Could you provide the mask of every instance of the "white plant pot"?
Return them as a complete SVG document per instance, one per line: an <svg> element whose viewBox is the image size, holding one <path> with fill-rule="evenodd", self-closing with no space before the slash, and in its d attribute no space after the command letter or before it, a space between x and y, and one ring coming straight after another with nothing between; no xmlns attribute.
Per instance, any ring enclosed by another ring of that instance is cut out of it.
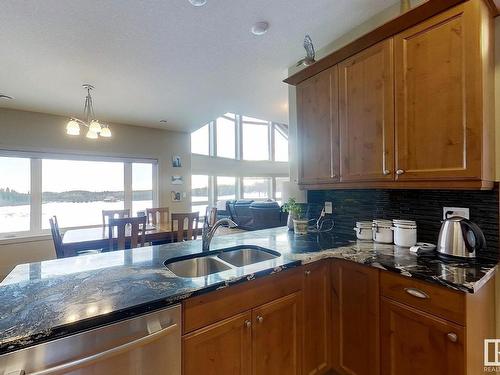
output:
<svg viewBox="0 0 500 375"><path fill-rule="evenodd" d="M294 229L295 234L298 235L307 235L308 231L308 220L298 219L293 219Z"/></svg>

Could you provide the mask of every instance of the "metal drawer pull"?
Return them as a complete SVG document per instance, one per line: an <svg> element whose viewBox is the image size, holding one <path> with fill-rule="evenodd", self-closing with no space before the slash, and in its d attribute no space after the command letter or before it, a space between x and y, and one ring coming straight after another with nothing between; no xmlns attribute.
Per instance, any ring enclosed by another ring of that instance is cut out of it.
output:
<svg viewBox="0 0 500 375"><path fill-rule="evenodd" d="M414 288L404 288L405 292L415 297L422 299L428 299L430 298L429 295L422 291L418 289Z"/></svg>
<svg viewBox="0 0 500 375"><path fill-rule="evenodd" d="M178 325L174 324L170 326L138 339L128 342L124 344L77 360L39 371L27 374L30 375L51 375L64 374L95 363L115 356L150 343L168 334L173 330L177 329Z"/></svg>
<svg viewBox="0 0 500 375"><path fill-rule="evenodd" d="M391 172L389 170L385 169L383 171L383 175L389 175Z"/></svg>
<svg viewBox="0 0 500 375"><path fill-rule="evenodd" d="M452 342L454 342L454 343L458 341L458 337L456 333L451 332L447 334L448 339Z"/></svg>
<svg viewBox="0 0 500 375"><path fill-rule="evenodd" d="M260 323L264 322L262 321L264 320L262 316L257 316L257 321Z"/></svg>
<svg viewBox="0 0 500 375"><path fill-rule="evenodd" d="M247 328L251 327L251 321L247 320L245 320L245 325Z"/></svg>
<svg viewBox="0 0 500 375"><path fill-rule="evenodd" d="M396 169L396 174L399 175L400 175L404 174L404 170L400 169L398 169L397 171Z"/></svg>
<svg viewBox="0 0 500 375"><path fill-rule="evenodd" d="M307 270L303 273L305 273L305 276L309 276L311 273L311 271L309 270Z"/></svg>

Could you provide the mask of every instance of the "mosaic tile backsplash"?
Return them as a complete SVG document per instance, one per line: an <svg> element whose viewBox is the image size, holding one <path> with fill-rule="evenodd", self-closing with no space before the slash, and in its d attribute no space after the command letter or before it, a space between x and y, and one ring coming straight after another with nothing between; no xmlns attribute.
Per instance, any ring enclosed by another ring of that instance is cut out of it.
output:
<svg viewBox="0 0 500 375"><path fill-rule="evenodd" d="M498 189L487 191L430 190L387 190L372 189L368 190L326 190L308 191L309 213L312 218L319 213L326 200L333 203L333 218L335 222L335 231L340 234L354 236L353 228L356 221L378 218L389 219L407 219L416 220L417 225L418 241L436 243L441 225L443 207L468 207L470 211L470 219L479 225L485 235L487 242L487 248L480 256L497 259L499 255L498 247L499 243L499 194Z"/></svg>

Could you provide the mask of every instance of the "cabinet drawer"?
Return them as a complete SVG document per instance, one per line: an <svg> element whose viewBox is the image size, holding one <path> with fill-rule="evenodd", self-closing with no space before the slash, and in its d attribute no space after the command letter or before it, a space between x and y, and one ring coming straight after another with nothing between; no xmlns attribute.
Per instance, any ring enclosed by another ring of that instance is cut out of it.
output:
<svg viewBox="0 0 500 375"><path fill-rule="evenodd" d="M397 275L386 271L381 273L380 284L381 282L381 294L386 297L454 322L465 325L465 297L464 293L452 290L414 279Z"/></svg>
<svg viewBox="0 0 500 375"><path fill-rule="evenodd" d="M302 285L303 271L302 267L298 267L254 280L246 282L194 297L188 299L183 302L183 333L187 333L251 309L255 307L282 297L302 289Z"/></svg>

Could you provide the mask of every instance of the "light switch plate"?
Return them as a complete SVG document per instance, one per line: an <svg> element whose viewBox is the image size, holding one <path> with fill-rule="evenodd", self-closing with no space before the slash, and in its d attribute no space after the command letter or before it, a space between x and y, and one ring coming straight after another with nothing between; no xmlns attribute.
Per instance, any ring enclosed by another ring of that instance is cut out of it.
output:
<svg viewBox="0 0 500 375"><path fill-rule="evenodd" d="M325 213L328 214L332 214L333 212L332 202L325 202L325 207L324 205Z"/></svg>
<svg viewBox="0 0 500 375"><path fill-rule="evenodd" d="M458 216L463 217L467 219L469 219L469 208L457 207L443 207L443 220L445 220L447 215L445 214L448 212L454 212L451 214L447 216Z"/></svg>

